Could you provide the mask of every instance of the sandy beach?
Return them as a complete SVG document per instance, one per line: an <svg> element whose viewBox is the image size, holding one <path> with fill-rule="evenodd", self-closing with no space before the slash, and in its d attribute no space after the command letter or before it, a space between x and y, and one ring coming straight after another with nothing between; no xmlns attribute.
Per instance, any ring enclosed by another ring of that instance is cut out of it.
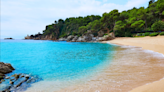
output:
<svg viewBox="0 0 164 92"><path fill-rule="evenodd" d="M164 77L163 71L164 73L164 55L163 57L164 51L164 36L159 36L157 37L153 37L131 38L117 38L113 40L109 41L104 41L104 43L110 43L122 45L120 46L117 45L113 51L114 54L110 54L106 57L114 58L112 60L107 58L105 63L101 65L100 64L101 68L99 68L95 69L95 73L85 77L72 81L67 82L63 81L46 81L48 82L43 81L32 85L26 92L130 92L163 92L164 90L163 86L164 84L164 80L160 80Z"/></svg>
<svg viewBox="0 0 164 92"><path fill-rule="evenodd" d="M160 53L164 54L164 36L159 36L155 37L150 37L134 38L125 38L127 37L121 38L117 38L113 40L109 41L103 41L105 42L109 42L115 44L122 45L126 45L133 46L142 47L143 49L150 50ZM147 84L147 85L140 86L130 91L131 92L164 92L164 86L163 88L164 83L164 79L160 79L162 80L156 80L155 82ZM161 70L161 74L163 73Z"/></svg>

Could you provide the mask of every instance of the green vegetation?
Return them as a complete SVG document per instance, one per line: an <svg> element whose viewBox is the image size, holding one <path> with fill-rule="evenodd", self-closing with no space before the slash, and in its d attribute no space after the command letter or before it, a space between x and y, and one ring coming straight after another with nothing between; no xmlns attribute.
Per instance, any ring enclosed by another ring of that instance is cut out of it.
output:
<svg viewBox="0 0 164 92"><path fill-rule="evenodd" d="M162 21L156 21L152 26L152 28L154 31L158 31L164 29L164 22Z"/></svg>
<svg viewBox="0 0 164 92"><path fill-rule="evenodd" d="M151 33L147 32L143 35L145 36L149 36L150 34Z"/></svg>
<svg viewBox="0 0 164 92"><path fill-rule="evenodd" d="M153 33L152 33L148 36L156 36L160 33L155 32Z"/></svg>
<svg viewBox="0 0 164 92"><path fill-rule="evenodd" d="M66 18L65 20L61 19L60 19L52 24L51 25L47 25L45 30L43 32L43 36L49 35L47 36L50 36L51 35L56 38L62 37L66 37L69 35L76 35L80 36L88 32L88 29L95 36L97 36L99 31L102 30L107 30L109 31L104 31L105 33L108 32L113 32L116 37L131 37L135 34L133 33L141 33L136 35L139 36L146 36L151 35L149 36L154 36L158 33L153 33L151 34L146 31L159 31L164 29L164 22L160 20L164 19L164 0L159 0L153 3L150 0L149 5L147 8L142 7L138 8L138 9L134 7L135 8L125 11L119 12L117 9L113 10L110 12L103 13L102 16L97 15L93 15L82 17L74 17ZM144 32L142 33L139 32Z"/></svg>
<svg viewBox="0 0 164 92"><path fill-rule="evenodd" d="M0 79L3 79L5 77L1 76L0 75Z"/></svg>
<svg viewBox="0 0 164 92"><path fill-rule="evenodd" d="M164 35L164 32L161 32L160 35Z"/></svg>

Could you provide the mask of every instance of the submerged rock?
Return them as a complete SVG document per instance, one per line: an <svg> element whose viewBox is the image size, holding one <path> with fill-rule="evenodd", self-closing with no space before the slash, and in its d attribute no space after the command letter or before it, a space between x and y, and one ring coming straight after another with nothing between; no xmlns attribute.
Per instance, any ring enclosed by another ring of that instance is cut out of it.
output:
<svg viewBox="0 0 164 92"><path fill-rule="evenodd" d="M10 78L11 79L2 79L1 82L2 82L6 80L8 84L6 84L6 81L5 84L6 86L2 89L4 90L0 90L0 92L2 91L3 92L15 92L19 91L20 92L26 90L31 84L36 82L40 80L42 80L36 76L34 76L26 74L13 74L15 75L11 75Z"/></svg>

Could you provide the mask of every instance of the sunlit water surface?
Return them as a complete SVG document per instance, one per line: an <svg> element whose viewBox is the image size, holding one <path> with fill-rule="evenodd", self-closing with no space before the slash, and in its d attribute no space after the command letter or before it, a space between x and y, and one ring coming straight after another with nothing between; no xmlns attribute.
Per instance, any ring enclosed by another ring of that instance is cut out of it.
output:
<svg viewBox="0 0 164 92"><path fill-rule="evenodd" d="M105 66L109 65L112 60L113 57L117 46L112 45L108 44L96 43L81 43L77 42L73 43L65 42L41 41L43 40L1 40L0 45L0 61L3 62L7 63L11 63L12 65L16 70L10 74L19 73L25 73L38 76L42 79L41 82L48 81L55 81L53 82L60 81L64 81L64 83L69 82L67 81L75 82L75 80L79 80L86 77L99 72L105 68ZM63 88L65 84L60 84L60 87Z"/></svg>

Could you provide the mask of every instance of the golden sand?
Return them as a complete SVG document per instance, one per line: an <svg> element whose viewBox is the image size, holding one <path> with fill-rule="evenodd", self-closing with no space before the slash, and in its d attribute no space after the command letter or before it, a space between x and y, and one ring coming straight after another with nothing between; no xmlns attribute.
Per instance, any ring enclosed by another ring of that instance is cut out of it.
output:
<svg viewBox="0 0 164 92"><path fill-rule="evenodd" d="M125 45L136 46L144 48L142 49L152 50L156 52L158 52L164 54L164 36L159 36L157 37L151 37L135 38L117 38L111 41L106 41L108 42L116 44ZM164 78L163 80L157 81L146 85L141 86L136 88L129 92L164 92ZM163 72L164 74L164 71L160 71L162 75Z"/></svg>

